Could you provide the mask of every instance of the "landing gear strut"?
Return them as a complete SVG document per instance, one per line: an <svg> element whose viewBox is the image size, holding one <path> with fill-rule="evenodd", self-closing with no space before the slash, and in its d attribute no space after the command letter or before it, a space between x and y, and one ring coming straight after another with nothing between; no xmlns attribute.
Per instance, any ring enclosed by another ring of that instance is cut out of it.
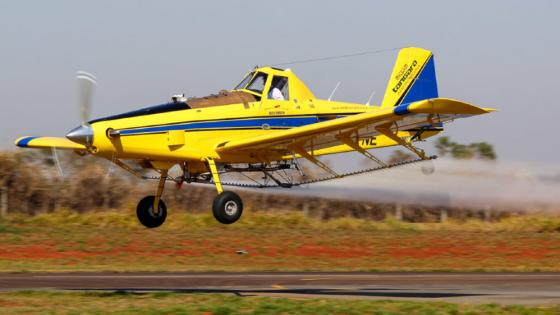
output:
<svg viewBox="0 0 560 315"><path fill-rule="evenodd" d="M215 198L213 202L213 214L217 221L223 224L231 224L237 221L241 217L243 209L243 204L241 198L236 193L229 191L223 191L219 176L215 162L212 158L207 158L208 166L211 172L214 183L219 194Z"/></svg>

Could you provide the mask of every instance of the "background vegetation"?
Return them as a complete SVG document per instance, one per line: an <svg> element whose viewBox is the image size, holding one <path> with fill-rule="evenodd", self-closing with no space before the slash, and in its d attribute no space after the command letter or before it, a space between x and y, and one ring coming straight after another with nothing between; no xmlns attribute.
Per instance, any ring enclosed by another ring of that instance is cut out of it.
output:
<svg viewBox="0 0 560 315"><path fill-rule="evenodd" d="M155 182L140 180L106 161L89 156L78 157L72 152L57 151L63 177L59 173L51 150L19 150L15 152L0 153L0 187L3 199L1 206L10 213L39 214L64 209L79 213L115 209L134 209L138 200L149 194L153 194ZM489 216L489 209L436 207L390 203L380 203L332 200L320 198L283 195L281 196L257 192L241 192L245 205L249 211L301 211L306 215L326 220L342 217L364 218L376 220L382 220L399 212L399 218L411 222L436 222L440 220L442 209L449 218L467 219L472 218L497 219L508 214L496 212ZM184 185L183 189L177 189L168 184L163 197L169 208L190 213L207 212L215 195L214 187L208 186ZM463 145L452 142L446 137L438 138L436 145L441 155L450 155L455 158L473 158L492 159L496 158L491 145L483 142ZM388 159L392 163L413 158L409 153L397 149Z"/></svg>

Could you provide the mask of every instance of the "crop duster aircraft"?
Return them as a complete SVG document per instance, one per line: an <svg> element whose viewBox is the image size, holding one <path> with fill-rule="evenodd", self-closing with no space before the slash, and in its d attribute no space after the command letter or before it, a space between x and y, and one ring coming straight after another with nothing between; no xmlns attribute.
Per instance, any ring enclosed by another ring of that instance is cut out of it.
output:
<svg viewBox="0 0 560 315"><path fill-rule="evenodd" d="M269 67L255 68L233 89L203 98L188 98L174 96L171 102L103 118L87 121L95 78L87 73L78 73L82 94L82 125L68 132L67 137L23 137L16 140L16 145L25 148L49 148L73 150L81 154L90 154L107 159L126 170L144 178L131 163L155 170L159 175L151 178L159 181L155 194L141 199L137 207L137 216L141 224L149 228L159 227L166 220L167 210L161 197L166 181L213 184L218 193L213 202L212 211L218 222L225 224L235 223L243 212L243 202L237 194L223 189L225 185L260 187L290 187L398 166L403 163L389 165L367 150L391 146L402 146L418 156L413 162L434 159L415 146L414 142L424 140L443 131L443 124L455 119L489 113L494 109L477 107L460 101L438 97L433 54L428 50L410 47L400 50L380 106L318 99L292 71ZM376 162L378 167L340 175L316 158L320 156L355 151ZM327 177L295 182L289 172L299 172L298 159L305 159L328 173ZM246 174L257 171L263 175L254 185L221 182L220 176L230 172ZM183 174L173 179L167 171L178 164Z"/></svg>

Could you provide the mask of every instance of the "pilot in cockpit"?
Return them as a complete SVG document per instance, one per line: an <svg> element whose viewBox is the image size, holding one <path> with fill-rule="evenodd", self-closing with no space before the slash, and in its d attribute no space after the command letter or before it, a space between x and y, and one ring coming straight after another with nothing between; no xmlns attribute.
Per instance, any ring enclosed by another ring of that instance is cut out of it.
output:
<svg viewBox="0 0 560 315"><path fill-rule="evenodd" d="M274 76L272 81L271 86L269 93L268 98L274 100L285 100L285 94L281 91L285 88L288 81L286 77L278 76Z"/></svg>

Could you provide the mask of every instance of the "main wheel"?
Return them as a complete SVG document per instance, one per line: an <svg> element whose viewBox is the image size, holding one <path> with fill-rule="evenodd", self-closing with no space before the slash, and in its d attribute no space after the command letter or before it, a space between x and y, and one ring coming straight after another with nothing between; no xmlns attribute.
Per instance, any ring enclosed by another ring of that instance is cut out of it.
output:
<svg viewBox="0 0 560 315"><path fill-rule="evenodd" d="M137 217L141 224L148 228L154 228L158 227L163 224L165 220L167 215L167 211L165 203L160 199L158 207L159 208L157 214L153 212L153 207L155 196L147 196L140 201L137 206Z"/></svg>
<svg viewBox="0 0 560 315"><path fill-rule="evenodd" d="M217 221L223 224L230 224L236 222L240 217L242 213L243 209L243 204L241 199L236 193L229 191L225 191L216 196L213 203L213 214Z"/></svg>

